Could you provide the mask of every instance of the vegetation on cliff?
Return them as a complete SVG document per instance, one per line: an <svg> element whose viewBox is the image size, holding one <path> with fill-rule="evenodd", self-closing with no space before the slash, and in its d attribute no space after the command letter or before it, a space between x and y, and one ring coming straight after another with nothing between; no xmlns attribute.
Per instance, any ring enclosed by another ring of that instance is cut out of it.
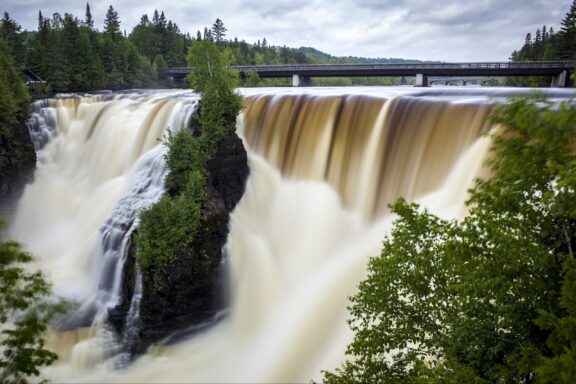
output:
<svg viewBox="0 0 576 384"><path fill-rule="evenodd" d="M16 191L21 184L24 174L32 170L36 161L35 152L27 129L23 123L27 116L30 99L26 88L14 63L10 47L0 38L0 199L12 192Z"/></svg>
<svg viewBox="0 0 576 384"><path fill-rule="evenodd" d="M142 213L139 231L139 248L138 261L141 269L147 278L154 281L154 286L161 290L163 284L162 273L168 265L176 259L177 254L192 244L199 229L201 212L207 196L206 186L207 180L206 162L214 156L220 141L228 135L234 135L236 117L242 106L241 96L234 91L238 75L229 68L229 56L221 53L210 39L192 43L189 55L189 64L197 68L190 80L193 87L201 96L201 105L198 118L202 130L194 137L190 131L183 129L167 137L167 153L166 160L169 171L165 182L169 192L152 208ZM214 262L208 258L204 258L201 264ZM202 265L202 269L215 267Z"/></svg>
<svg viewBox="0 0 576 384"><path fill-rule="evenodd" d="M352 358L334 372L325 372L324 380L329 383L371 382L394 383L530 383L573 383L576 379L576 263L575 258L576 202L576 158L574 153L576 133L576 107L567 103L555 108L541 100L518 100L496 108L493 121L504 126L504 132L493 137L492 179L477 181L468 202L469 215L461 222L443 220L402 199L391 206L398 217L391 234L385 239L381 255L369 261L369 275L352 299L350 325L356 336L346 352Z"/></svg>

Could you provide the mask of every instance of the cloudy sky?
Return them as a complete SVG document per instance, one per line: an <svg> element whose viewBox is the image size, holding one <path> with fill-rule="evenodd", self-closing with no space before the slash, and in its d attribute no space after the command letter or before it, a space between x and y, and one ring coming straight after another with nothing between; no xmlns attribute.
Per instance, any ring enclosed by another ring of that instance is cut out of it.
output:
<svg viewBox="0 0 576 384"><path fill-rule="evenodd" d="M187 0L160 1L156 0L127 0L123 1L89 1L93 16L100 29L109 4L118 11L123 28L129 33L143 14L151 15L155 9L164 11L167 18L177 23L182 31L195 35L196 31L212 24L216 18L221 18L228 29L227 38L237 37L251 43L265 37L270 44L294 47L311 46L336 56L392 57L410 59L451 61L506 61L513 50L521 47L526 34L546 25L558 30L563 17L570 7L571 0ZM73 0L2 0L0 11L6 11L26 29L36 30L38 10L49 17L55 12L69 12L83 19L86 1Z"/></svg>

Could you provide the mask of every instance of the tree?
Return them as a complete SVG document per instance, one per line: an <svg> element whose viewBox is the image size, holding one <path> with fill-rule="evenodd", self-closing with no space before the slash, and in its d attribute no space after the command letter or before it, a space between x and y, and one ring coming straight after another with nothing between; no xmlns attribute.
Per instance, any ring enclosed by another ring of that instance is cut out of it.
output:
<svg viewBox="0 0 576 384"><path fill-rule="evenodd" d="M238 71L232 68L233 57L229 49L221 53L211 40L193 41L189 51L188 64L196 69L187 78L193 89L202 96L202 107L200 113L200 124L209 132L217 132L225 129L227 133L234 130L236 117L242 105L241 97L235 91L239 78Z"/></svg>
<svg viewBox="0 0 576 384"><path fill-rule="evenodd" d="M21 33L21 26L17 22L13 20L7 12L4 12L4 16L0 22L0 39L3 39L8 45L15 60L19 65L23 65L25 61L24 37Z"/></svg>
<svg viewBox="0 0 576 384"><path fill-rule="evenodd" d="M50 365L57 359L57 355L45 348L42 336L51 320L57 315L65 312L69 305L63 302L55 303L50 300L50 286L44 279L40 272L29 273L22 265L32 262L32 257L21 250L18 243L11 241L0 241L0 320L4 325L0 335L0 381L5 382L26 383L28 378L40 375L39 367Z"/></svg>
<svg viewBox="0 0 576 384"><path fill-rule="evenodd" d="M167 69L168 67L168 66L163 56L160 54L159 56L158 54L154 60L154 63L153 63L156 69L159 70Z"/></svg>
<svg viewBox="0 0 576 384"><path fill-rule="evenodd" d="M225 33L227 30L224 26L224 25L221 19L217 18L215 22L212 27L212 35L214 39L217 43L222 42L224 37L225 37Z"/></svg>
<svg viewBox="0 0 576 384"><path fill-rule="evenodd" d="M111 5L109 6L104 23L104 32L111 36L113 40L117 40L118 36L122 36L118 14Z"/></svg>
<svg viewBox="0 0 576 384"><path fill-rule="evenodd" d="M147 15L143 15L138 25L133 30L129 36L130 41L138 48L139 52L145 56L150 60L153 60L162 51L161 46L162 42L161 37L157 34L153 25L150 21Z"/></svg>
<svg viewBox="0 0 576 384"><path fill-rule="evenodd" d="M576 52L576 0L574 0L571 5L569 12L565 16L561 23L561 27L558 34L560 39L559 53L562 59L566 59L573 60Z"/></svg>
<svg viewBox="0 0 576 384"><path fill-rule="evenodd" d="M0 134L4 134L8 135L12 133L14 125L21 123L24 121L28 113L28 107L30 100L27 89L21 79L20 73L17 69L7 44L0 40ZM8 140L5 137L0 137L4 146ZM1 170L4 164L0 164L0 170Z"/></svg>
<svg viewBox="0 0 576 384"><path fill-rule="evenodd" d="M169 172L164 182L169 192L155 205L141 214L138 232L138 246L139 252L137 258L143 277L144 291L165 296L166 280L167 267L176 263L187 254L193 254L193 281L210 281L216 272L220 255L207 255L205 251L199 252L193 245L197 236L202 236L202 231L209 225L206 221L210 216L210 209L206 207L208 197L211 193L207 184L207 169L206 162L214 156L222 139L234 134L236 118L242 106L242 97L234 91L238 80L238 73L230 68L231 57L228 52L220 52L211 40L193 41L188 56L189 65L195 68L189 79L193 89L201 95L201 105L199 113L200 130L194 137L189 130L182 129L173 135L169 134L166 142L168 149L166 161Z"/></svg>
<svg viewBox="0 0 576 384"><path fill-rule="evenodd" d="M574 368L576 333L573 326L576 321L576 264L574 259L576 220L576 181L574 148L576 133L576 107L564 104L555 107L539 99L514 101L496 108L492 120L504 127L504 132L493 137L493 159L489 164L493 175L490 179L477 181L468 203L470 215L460 222L443 220L401 199L390 208L398 216L391 234L385 239L381 255L369 261L369 278L360 284L358 293L352 298L350 325L356 335L346 353L354 357L333 373L326 372L324 378L329 383L359 382L414 383L572 382L576 379Z"/></svg>
<svg viewBox="0 0 576 384"><path fill-rule="evenodd" d="M91 12L89 4L87 2L86 7L84 24L89 30L93 30L94 28L94 21Z"/></svg>

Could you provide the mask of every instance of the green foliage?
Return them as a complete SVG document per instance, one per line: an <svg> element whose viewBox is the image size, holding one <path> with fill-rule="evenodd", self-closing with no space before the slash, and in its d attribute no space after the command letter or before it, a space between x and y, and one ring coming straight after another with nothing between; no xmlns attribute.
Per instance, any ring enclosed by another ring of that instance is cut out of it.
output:
<svg viewBox="0 0 576 384"><path fill-rule="evenodd" d="M104 30L111 38L115 39L121 36L120 25L118 13L114 10L113 6L110 5L108 10L106 16L104 23Z"/></svg>
<svg viewBox="0 0 576 384"><path fill-rule="evenodd" d="M94 28L89 6L86 7L86 19L82 21L67 12L63 18L57 13L51 18L44 18L40 12L38 33L32 33L27 45L26 66L47 82L51 90L56 92L83 91L107 88L116 89L131 87L147 87L155 85L156 75L150 60L146 59L133 44L124 37L120 30L119 16L113 7L109 8L106 16L104 32L97 32Z"/></svg>
<svg viewBox="0 0 576 384"><path fill-rule="evenodd" d="M534 36L530 33L527 34L523 45L520 50L514 51L511 56L511 60L516 61L542 61L565 60L576 60L576 1L573 1L571 6L561 23L561 28L556 34L553 28L547 28L545 24L541 29L537 29ZM519 86L541 87L550 85L550 77L527 76L529 77L510 77L505 80L508 85Z"/></svg>
<svg viewBox="0 0 576 384"><path fill-rule="evenodd" d="M164 275L172 263L191 246L201 230L202 221L208 194L206 163L216 152L219 141L227 135L234 132L236 117L241 107L241 97L233 90L238 76L227 68L230 58L226 52L221 54L212 41L204 40L193 44L190 50L190 61L196 68L192 81L202 98L199 120L203 130L195 137L187 130L183 128L174 134L168 133L166 142L167 150L166 161L169 172L164 182L169 192L155 205L141 214L137 240L138 248L138 262L146 284L150 282L156 291L162 291L165 287ZM211 268L213 261L199 254L196 273L200 276Z"/></svg>
<svg viewBox="0 0 576 384"><path fill-rule="evenodd" d="M201 95L202 102L199 117L200 124L203 128L203 133L206 137L203 150L209 157L213 154L217 142L224 136L234 132L235 128L236 117L242 107L242 98L235 90L238 84L238 72L229 66L233 63L233 56L231 50L225 49L221 52L211 40L203 40L192 42L188 55L189 65L194 67L195 71L191 73L188 79L193 89Z"/></svg>
<svg viewBox="0 0 576 384"><path fill-rule="evenodd" d="M20 74L16 67L8 47L4 42L0 40L0 132L7 132L8 126L22 122L28 113L29 97L27 90L20 77Z"/></svg>
<svg viewBox="0 0 576 384"><path fill-rule="evenodd" d="M6 45L1 39L0 42L0 198L17 189L24 173L33 167L36 159L34 149L27 130L23 123L27 115L30 100L27 89L23 82Z"/></svg>
<svg viewBox="0 0 576 384"><path fill-rule="evenodd" d="M0 21L0 40L5 41L9 48L11 54L14 58L15 62L21 65L25 62L26 54L24 44L24 36L21 32L21 26L9 16L8 12L4 12L4 16Z"/></svg>
<svg viewBox="0 0 576 384"><path fill-rule="evenodd" d="M32 257L21 250L20 245L12 241L0 241L0 321L3 325L0 335L0 382L26 383L30 377L39 376L39 367L51 365L57 358L56 354L46 349L42 337L51 319L58 314L64 312L67 308L67 304L50 302L50 286L44 279L40 272L30 273L23 265L32 262Z"/></svg>
<svg viewBox="0 0 576 384"><path fill-rule="evenodd" d="M156 63L157 70L168 67L177 67L184 66L186 61L186 51L190 38L182 34L177 24L169 20L167 21L163 11L159 14L156 9L151 22L147 15L143 15L139 23L129 35L129 39L148 60ZM158 63L159 57L162 57L162 62Z"/></svg>
<svg viewBox="0 0 576 384"><path fill-rule="evenodd" d="M165 195L161 200L147 211L142 212L140 219L141 221L137 238L139 247L138 262L141 270L147 280L152 282L154 288L161 291L164 287L163 275L166 270L178 257L178 253L183 251L192 244L198 231L200 221L202 205L206 198L204 190L206 179L200 171L196 170L187 175L187 182L181 190L181 194L173 198L169 195Z"/></svg>
<svg viewBox="0 0 576 384"><path fill-rule="evenodd" d="M325 372L325 382L378 382L395 383L574 382L576 375L574 368L576 333L576 268L573 237L576 221L576 205L574 198L576 183L574 147L576 134L576 107L564 103L557 107L537 98L529 100L517 100L495 108L492 121L503 126L504 131L493 137L493 159L489 163L493 177L477 181L468 202L469 214L462 222L442 220L402 200L390 206L398 217L391 234L385 239L381 255L369 261L369 278L360 284L358 294L352 298L350 325L356 336L346 352L353 358L333 373Z"/></svg>

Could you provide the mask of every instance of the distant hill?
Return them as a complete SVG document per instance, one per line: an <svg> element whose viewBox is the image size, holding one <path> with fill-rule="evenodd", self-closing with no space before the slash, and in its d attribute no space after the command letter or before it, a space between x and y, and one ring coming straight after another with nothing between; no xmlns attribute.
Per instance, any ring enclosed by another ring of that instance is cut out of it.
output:
<svg viewBox="0 0 576 384"><path fill-rule="evenodd" d="M401 64L430 63L434 63L434 61L425 61L409 59L395 58L370 58L351 56L334 56L318 50L312 47L301 47L297 50L304 53L309 60L314 63L352 63L375 64Z"/></svg>

